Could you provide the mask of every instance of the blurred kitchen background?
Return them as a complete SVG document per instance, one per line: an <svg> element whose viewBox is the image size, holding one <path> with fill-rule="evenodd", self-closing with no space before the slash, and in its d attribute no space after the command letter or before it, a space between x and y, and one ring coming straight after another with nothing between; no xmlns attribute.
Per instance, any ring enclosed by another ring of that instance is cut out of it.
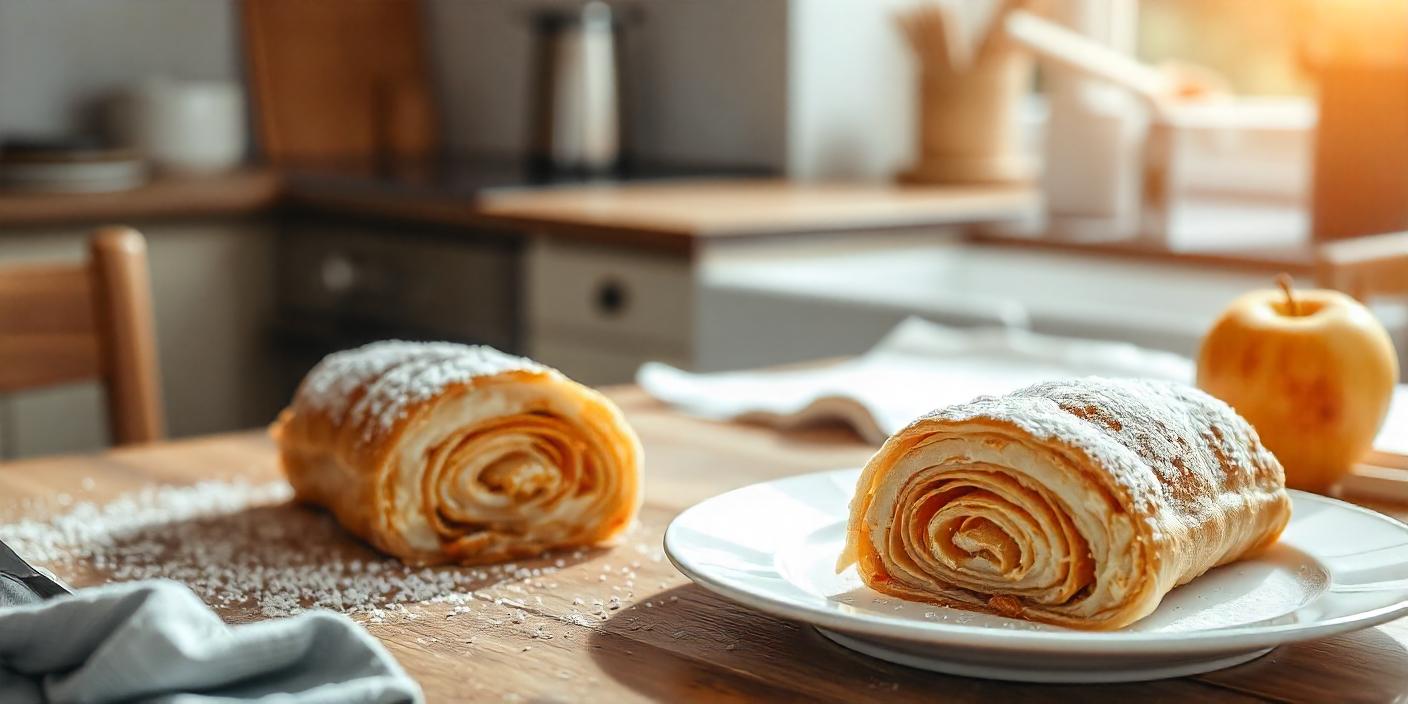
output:
<svg viewBox="0 0 1408 704"><path fill-rule="evenodd" d="M538 358L589 384L625 383L649 359L700 371L762 366L860 353L911 313L952 326L1018 325L1049 334L1126 341L1188 355L1228 300L1287 271L1302 285L1360 286L1357 272L1404 271L1408 242L1383 235L1408 228L1408 0L628 0L586 3L527 0L0 0L0 267L85 259L89 234L100 224L130 225L147 237L167 434L176 437L258 426L273 418L307 368L325 353L382 337L479 342ZM109 443L100 382L7 393L0 402L0 455L14 457L92 449ZM1391 296L1372 301L1404 350L1405 313Z"/></svg>

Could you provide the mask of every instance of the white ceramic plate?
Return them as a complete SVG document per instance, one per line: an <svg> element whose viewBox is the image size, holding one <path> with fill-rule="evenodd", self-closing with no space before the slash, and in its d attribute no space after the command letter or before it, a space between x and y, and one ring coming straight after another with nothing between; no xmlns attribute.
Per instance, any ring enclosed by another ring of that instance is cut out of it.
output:
<svg viewBox="0 0 1408 704"><path fill-rule="evenodd" d="M681 571L703 587L761 611L813 624L828 638L848 648L902 664L958 675L1037 682L1120 682L1183 676L1241 664L1285 643L1320 638L1384 623L1408 612L1408 525L1354 505L1293 490L1294 517L1278 544L1259 557L1218 568L1167 595L1154 614L1119 632L1085 632L901 600L866 589L853 567L838 575L833 569L844 540L847 509L859 470L841 470L786 478L749 486L707 500L678 515L665 534L665 552Z"/></svg>

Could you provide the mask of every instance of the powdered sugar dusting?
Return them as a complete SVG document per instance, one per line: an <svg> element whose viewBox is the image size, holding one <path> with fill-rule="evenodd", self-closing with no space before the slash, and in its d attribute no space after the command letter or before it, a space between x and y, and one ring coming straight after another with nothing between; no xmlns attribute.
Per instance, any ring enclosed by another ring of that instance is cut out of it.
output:
<svg viewBox="0 0 1408 704"><path fill-rule="evenodd" d="M334 423L356 422L369 417L373 422L369 428L389 429L414 405L434 397L451 385L511 370L546 370L543 366L525 358L506 354L487 346L475 346L452 343L422 343L393 340L374 343L328 356L308 374L295 401L311 410L325 412ZM365 386L365 394L357 395Z"/></svg>
<svg viewBox="0 0 1408 704"><path fill-rule="evenodd" d="M412 359L389 370L371 386L353 411L353 418L368 417L374 420L374 426L383 429L390 428L406 414L408 408L437 396L449 386L470 381L477 377L489 376L507 371L525 369L540 370L545 368L527 359L508 355L487 347L453 346L460 348L444 356L428 356Z"/></svg>
<svg viewBox="0 0 1408 704"><path fill-rule="evenodd" d="M26 519L0 526L0 538L29 560L45 563L102 556L125 536L156 526L177 523L215 514L228 514L254 505L284 502L292 498L293 492L287 483L281 481L262 484L232 483L211 481L189 486L154 486L123 496L103 505L86 502L73 504L64 512L44 520Z"/></svg>
<svg viewBox="0 0 1408 704"><path fill-rule="evenodd" d="M1270 493L1280 493L1284 483L1281 465L1261 443L1250 425L1224 403L1188 385L1160 380L1088 378L1040 383L1001 397L986 397L933 412L915 423L929 419L961 422L980 417L1007 422L1044 441L1079 449L1101 466L1143 516L1157 516L1169 511L1182 515L1197 515L1199 500L1251 488Z"/></svg>

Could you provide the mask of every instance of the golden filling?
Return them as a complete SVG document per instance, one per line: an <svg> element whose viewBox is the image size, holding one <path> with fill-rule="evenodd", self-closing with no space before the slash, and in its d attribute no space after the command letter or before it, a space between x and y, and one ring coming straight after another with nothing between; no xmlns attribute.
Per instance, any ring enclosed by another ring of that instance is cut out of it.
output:
<svg viewBox="0 0 1408 704"><path fill-rule="evenodd" d="M427 460L427 470L422 476L421 507L437 534L447 542L484 531L520 536L531 529L541 533L543 519L562 513L575 513L568 504L576 500L591 502L591 493L598 487L603 461L597 448L585 441L575 429L559 417L539 412L497 418L448 437L432 449Z"/></svg>
<svg viewBox="0 0 1408 704"><path fill-rule="evenodd" d="M1025 484L1000 468L982 464L929 468L915 474L900 492L898 519L888 534L890 554L901 569L898 579L921 586L934 578L985 596L997 592L1026 597L1043 604L1066 604L1094 580L1094 567L1087 544L1055 497L1043 487Z"/></svg>

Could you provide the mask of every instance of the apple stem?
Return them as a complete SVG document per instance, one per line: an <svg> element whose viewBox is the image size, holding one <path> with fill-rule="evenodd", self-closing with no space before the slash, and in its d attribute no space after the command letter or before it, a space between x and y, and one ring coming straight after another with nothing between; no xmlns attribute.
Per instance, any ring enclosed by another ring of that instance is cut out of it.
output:
<svg viewBox="0 0 1408 704"><path fill-rule="evenodd" d="M1282 273L1277 276L1276 281L1285 296L1288 308L1289 315L1296 316L1300 315L1299 307L1292 288L1293 280L1289 274Z"/></svg>

